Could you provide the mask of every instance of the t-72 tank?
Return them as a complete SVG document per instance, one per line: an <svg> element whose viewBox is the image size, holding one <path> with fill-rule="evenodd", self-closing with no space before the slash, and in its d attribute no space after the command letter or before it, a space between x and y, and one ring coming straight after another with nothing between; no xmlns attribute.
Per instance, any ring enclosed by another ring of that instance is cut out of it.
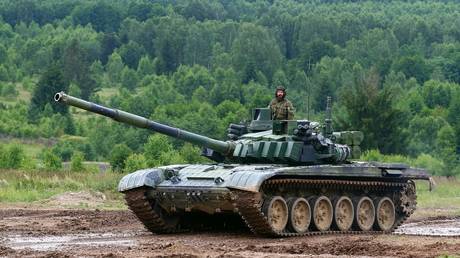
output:
<svg viewBox="0 0 460 258"><path fill-rule="evenodd" d="M412 214L416 207L416 191L414 180L429 180L429 175L422 169L411 168L403 164L350 161L359 155L359 145L363 139L362 133L354 131L348 132L334 132L331 125L330 100L324 125L306 120L272 120L270 109L262 108L253 110L251 123L247 125L232 124L229 128L229 140L221 141L165 125L120 110L108 108L73 97L61 92L55 95L55 101L60 102L108 117L120 122L147 129L192 143L203 147L203 155L213 160L210 164L174 165L143 169L124 176L117 189L124 194L127 204L149 231L156 233L169 233L202 226L216 221L231 228L235 223L244 221L251 231L261 236L289 236L340 233L365 233L392 232Z"/></svg>

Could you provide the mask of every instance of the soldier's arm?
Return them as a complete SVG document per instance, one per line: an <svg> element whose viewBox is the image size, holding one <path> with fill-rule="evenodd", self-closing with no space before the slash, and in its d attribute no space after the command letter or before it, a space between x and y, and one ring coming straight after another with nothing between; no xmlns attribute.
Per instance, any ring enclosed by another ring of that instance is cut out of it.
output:
<svg viewBox="0 0 460 258"><path fill-rule="evenodd" d="M294 119L295 109L292 103L289 100L288 105L288 109L287 107L288 111L287 109L288 113L288 120L292 120Z"/></svg>

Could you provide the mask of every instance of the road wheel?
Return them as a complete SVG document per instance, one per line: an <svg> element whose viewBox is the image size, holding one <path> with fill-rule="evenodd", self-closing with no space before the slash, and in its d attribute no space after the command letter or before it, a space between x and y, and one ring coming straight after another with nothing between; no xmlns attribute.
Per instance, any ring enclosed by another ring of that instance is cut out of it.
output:
<svg viewBox="0 0 460 258"><path fill-rule="evenodd" d="M389 231L392 229L395 222L395 209L393 201L389 198L385 197L378 200L376 209L377 217L376 223L378 227L379 230L385 231Z"/></svg>
<svg viewBox="0 0 460 258"><path fill-rule="evenodd" d="M348 231L351 227L353 223L354 217L354 208L351 199L345 196L341 196L335 203L334 210L334 218L335 224L340 231Z"/></svg>
<svg viewBox="0 0 460 258"><path fill-rule="evenodd" d="M313 221L316 228L320 231L325 231L329 229L332 223L333 217L333 207L331 202L329 198L325 196L320 196L314 201L313 216Z"/></svg>
<svg viewBox="0 0 460 258"><path fill-rule="evenodd" d="M303 233L307 232L310 224L311 218L311 211L310 206L307 200L303 198L292 198L288 201L289 213L289 226L292 231L296 233Z"/></svg>
<svg viewBox="0 0 460 258"><path fill-rule="evenodd" d="M375 210L374 205L372 201L369 197L363 197L359 199L359 201L356 206L355 219L356 217L356 223L359 229L363 231L367 231L371 230L375 220Z"/></svg>
<svg viewBox="0 0 460 258"><path fill-rule="evenodd" d="M278 233L283 231L287 225L288 219L288 207L283 197L279 196L275 196L265 202L264 207L264 212L267 216L268 221L273 230Z"/></svg>

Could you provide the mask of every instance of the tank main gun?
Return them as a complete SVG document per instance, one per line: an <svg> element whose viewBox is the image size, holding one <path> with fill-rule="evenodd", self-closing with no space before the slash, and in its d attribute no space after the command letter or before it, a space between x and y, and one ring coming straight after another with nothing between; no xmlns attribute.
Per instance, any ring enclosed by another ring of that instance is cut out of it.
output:
<svg viewBox="0 0 460 258"><path fill-rule="evenodd" d="M55 101L79 108L111 118L116 121L134 126L139 128L143 128L189 142L215 151L225 156L231 154L235 146L230 142L221 141L173 127L156 122L140 116L116 109L109 108L65 94L63 91L55 94L54 99Z"/></svg>

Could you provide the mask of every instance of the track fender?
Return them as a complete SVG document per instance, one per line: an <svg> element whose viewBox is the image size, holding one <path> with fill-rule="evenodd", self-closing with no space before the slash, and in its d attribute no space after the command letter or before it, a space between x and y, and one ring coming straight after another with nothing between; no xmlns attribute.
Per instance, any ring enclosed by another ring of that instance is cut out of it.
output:
<svg viewBox="0 0 460 258"><path fill-rule="evenodd" d="M146 186L154 188L164 180L164 173L162 169L154 168L150 168L148 169L138 170L123 177L119 183L118 188L118 192L123 192L129 190Z"/></svg>
<svg viewBox="0 0 460 258"><path fill-rule="evenodd" d="M258 192L260 187L264 181L280 173L279 172L271 171L257 171L257 174L253 171L240 171L233 173L228 183L227 182L227 187L231 189L236 189L248 191L253 192Z"/></svg>

